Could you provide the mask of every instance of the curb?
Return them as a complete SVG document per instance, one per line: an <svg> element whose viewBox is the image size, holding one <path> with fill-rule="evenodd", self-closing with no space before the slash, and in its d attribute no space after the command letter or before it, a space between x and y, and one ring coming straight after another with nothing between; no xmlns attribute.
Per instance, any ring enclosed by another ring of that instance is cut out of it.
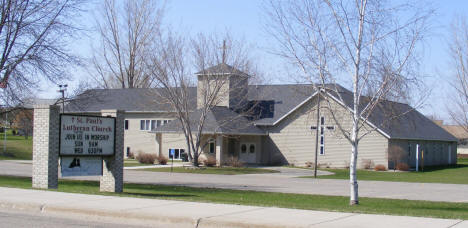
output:
<svg viewBox="0 0 468 228"><path fill-rule="evenodd" d="M169 216L155 215L140 213L134 213L126 211L114 211L94 210L43 204L31 203L5 202L3 200L0 204L0 209L13 210L24 212L37 213L53 216L59 216L60 218L83 219L90 221L108 222L122 224L147 226L180 227L210 228L219 227L232 228L236 227L245 228L267 228L286 227L273 224L254 224L246 222L239 222L225 221L212 217L194 219L194 218L186 216ZM298 226L290 226L294 228Z"/></svg>

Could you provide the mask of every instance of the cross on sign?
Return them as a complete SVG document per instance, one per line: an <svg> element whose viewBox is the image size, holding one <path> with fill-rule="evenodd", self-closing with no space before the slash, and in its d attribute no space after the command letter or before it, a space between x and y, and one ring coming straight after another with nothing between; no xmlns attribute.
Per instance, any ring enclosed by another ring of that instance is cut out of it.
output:
<svg viewBox="0 0 468 228"><path fill-rule="evenodd" d="M336 128L333 125L325 126L325 117L321 117L319 126L311 126L311 130L317 130L317 127L320 127L320 155L324 155L325 154L324 143L324 136L325 128L330 131L332 131Z"/></svg>

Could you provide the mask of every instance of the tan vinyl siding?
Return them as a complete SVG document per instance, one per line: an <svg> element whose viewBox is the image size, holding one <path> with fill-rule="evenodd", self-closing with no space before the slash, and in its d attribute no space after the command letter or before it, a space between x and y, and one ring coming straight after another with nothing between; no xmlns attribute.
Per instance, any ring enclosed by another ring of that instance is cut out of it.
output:
<svg viewBox="0 0 468 228"><path fill-rule="evenodd" d="M125 113L125 120L128 120L129 126L128 130L125 130L124 137L124 154L126 154L127 147L130 147L130 151L136 155L138 152L151 153L158 153L159 144L156 139L156 134L150 132L145 130L140 130L140 120L170 120L175 119L171 113Z"/></svg>
<svg viewBox="0 0 468 228"><path fill-rule="evenodd" d="M169 157L169 149L184 149L186 153L187 152L188 152L186 143L185 136L184 134L171 134L167 133L169 134L162 134L162 149L161 154L166 157Z"/></svg>
<svg viewBox="0 0 468 228"><path fill-rule="evenodd" d="M269 138L265 140L265 150L269 150L271 154L270 163L277 163L281 160L300 166L305 165L305 162L314 162L315 152L315 136L316 130L311 130L311 126L316 126L316 100L312 99L303 105L273 127L267 128L269 134ZM334 126L335 130L332 131L325 128L325 155L318 155L318 164L331 167L344 167L348 165L350 158L351 146L334 123L333 118L326 102L322 98L321 107L321 116L325 116L325 126ZM362 139L359 144L358 167L361 167L363 158L372 160L374 164L380 164L387 165L387 157L386 155L388 144L387 138L377 131L373 131ZM350 130L352 125L350 118L349 111L331 100L331 107L334 111L336 118L341 122L344 129ZM370 130L370 125L365 127Z"/></svg>
<svg viewBox="0 0 468 228"><path fill-rule="evenodd" d="M424 166L432 166L441 165L456 164L457 159L456 155L457 147L456 143L452 142L437 141L415 140L407 140L393 139L389 141L389 148L395 147L399 147L404 152L402 157L396 162L402 162L407 164L414 169L416 166L416 145L419 145L419 163L420 167L424 162ZM392 168L394 167L393 161L389 161L389 167ZM448 150L450 145L450 151ZM423 151L424 155L421 155ZM392 153L392 150L389 152Z"/></svg>

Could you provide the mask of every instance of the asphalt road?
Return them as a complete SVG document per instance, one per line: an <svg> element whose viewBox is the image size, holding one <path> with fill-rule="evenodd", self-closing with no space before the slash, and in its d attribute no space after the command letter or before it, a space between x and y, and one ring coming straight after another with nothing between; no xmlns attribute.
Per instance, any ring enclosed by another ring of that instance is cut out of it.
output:
<svg viewBox="0 0 468 228"><path fill-rule="evenodd" d="M96 221L91 220L88 218L62 218L54 216L44 214L34 213L30 213L22 211L13 211L9 210L8 212L2 211L0 209L0 228L24 227L31 228L31 227L38 228L61 228L65 227L70 228L81 228L85 227L106 228L139 228L145 226L136 226L129 224L122 224L106 222Z"/></svg>
<svg viewBox="0 0 468 228"><path fill-rule="evenodd" d="M218 188L261 191L291 193L312 194L343 196L349 196L349 182L346 180L342 180L303 178L295 178L298 176L310 175L310 171L302 169L280 168L283 173L267 174L225 175L193 174L154 172L131 170L124 170L124 181L134 183L143 183L200 187ZM388 182L378 181L359 181L359 195L362 197L370 197L400 199L457 202L464 202L468 203L468 185L452 184L422 183ZM31 164L20 164L8 161L0 161L0 175L31 176ZM98 177L81 177L79 179L98 180Z"/></svg>

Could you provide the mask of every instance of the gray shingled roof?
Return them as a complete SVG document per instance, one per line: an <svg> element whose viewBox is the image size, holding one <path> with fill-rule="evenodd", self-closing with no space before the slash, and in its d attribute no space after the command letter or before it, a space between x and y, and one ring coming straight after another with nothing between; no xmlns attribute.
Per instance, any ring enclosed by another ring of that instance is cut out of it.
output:
<svg viewBox="0 0 468 228"><path fill-rule="evenodd" d="M124 110L128 112L168 112L173 111L170 105L161 98L159 94L164 91L161 89L149 89L135 88L133 89L97 89L87 90L69 103L66 107L66 112L98 112L103 109L115 109ZM188 92L191 99L189 102L193 111L196 107L196 93L197 95L196 87L189 87Z"/></svg>
<svg viewBox="0 0 468 228"><path fill-rule="evenodd" d="M206 114L205 121L203 127L203 134L222 134L245 135L267 135L265 131L255 126L253 122L226 107L216 106L211 108ZM164 125L157 128L152 132L163 133L168 133L181 132L182 127L180 121L176 120ZM199 119L200 121L203 112L199 109L194 112L189 114L190 124L192 131L196 131L198 127Z"/></svg>
<svg viewBox="0 0 468 228"><path fill-rule="evenodd" d="M456 138L417 111L412 109L409 105L396 102L384 101L373 113L373 115L369 118L369 122L377 126L387 135L391 138L406 139L439 140L446 141L456 141ZM67 112L98 112L103 109L121 109L130 112L166 112L173 111L169 105L161 100L157 95L157 89L97 89L95 90L89 90L70 103L67 107ZM248 89L248 99L252 101L269 101L271 114L264 118L255 120L255 124L262 125L271 125L287 114L296 107L311 97L315 92L312 85L308 84L294 85L250 85ZM348 90L341 88L341 94L346 106L352 107L352 93ZM192 101L189 103L192 105L191 110L196 110L196 87L190 87L189 92ZM212 126L211 130L218 128L214 123L220 120L216 117L223 110L217 109L210 116ZM408 112L402 117L386 121L387 117ZM231 116L235 112L230 111ZM220 130L225 132L227 128ZM234 129L238 127L231 127Z"/></svg>
<svg viewBox="0 0 468 228"><path fill-rule="evenodd" d="M373 124L388 135L391 139L403 139L426 140L457 141L456 138L444 129L407 104L390 101L381 101L369 117L369 122ZM353 101L351 91L346 90L341 93L341 96L348 107L352 107ZM366 103L366 99L363 97L361 107L363 107Z"/></svg>

